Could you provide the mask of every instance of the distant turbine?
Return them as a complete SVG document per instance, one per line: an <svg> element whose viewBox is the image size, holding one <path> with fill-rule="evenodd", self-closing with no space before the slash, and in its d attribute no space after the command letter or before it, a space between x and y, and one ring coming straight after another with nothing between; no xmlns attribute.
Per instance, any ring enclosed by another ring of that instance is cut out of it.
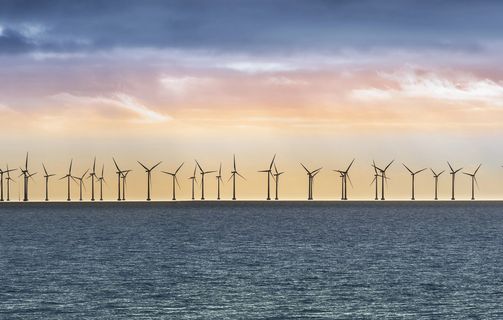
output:
<svg viewBox="0 0 503 320"><path fill-rule="evenodd" d="M220 200L220 184L223 183L221 172L222 168L222 163L220 163L220 164L217 176L216 175L217 185L217 200Z"/></svg>
<svg viewBox="0 0 503 320"><path fill-rule="evenodd" d="M270 179L273 175L272 174L272 168L275 160L276 154L275 154L270 164L268 169L258 171L258 172L267 173L267 196L266 200L271 200L270 195Z"/></svg>
<svg viewBox="0 0 503 320"><path fill-rule="evenodd" d="M355 160L354 158L348 166L346 170L333 170L339 173L341 178L341 185L342 183L341 190L341 200L347 200L347 178L352 186L352 184L351 180L349 176L349 171Z"/></svg>
<svg viewBox="0 0 503 320"><path fill-rule="evenodd" d="M6 200L9 201L10 201L10 181L14 181L15 182L10 176L10 172L17 170L17 169L9 169L8 164L7 166L7 170L4 172L7 173L6 184L7 182L7 196Z"/></svg>
<svg viewBox="0 0 503 320"><path fill-rule="evenodd" d="M378 180L379 174L377 170L377 168L375 164L375 162L374 160L372 166L374 170L374 178L371 183L370 185L374 184L375 182L375 199L373 200L378 200Z"/></svg>
<svg viewBox="0 0 503 320"><path fill-rule="evenodd" d="M89 169L87 169L82 176L78 177L72 177L75 179L79 181L79 201L82 201L83 199L83 195L82 190L84 186L85 189L84 180L85 177L89 171Z"/></svg>
<svg viewBox="0 0 503 320"><path fill-rule="evenodd" d="M472 174L464 172L462 173L471 177L471 200L475 200L474 193L474 184L477 184L477 189L478 187L478 183L476 177L476 175L481 166L481 164L479 164L479 165L475 171Z"/></svg>
<svg viewBox="0 0 503 320"><path fill-rule="evenodd" d="M137 161L145 170L145 171L147 174L147 196L146 200L149 201L151 200L150 196L151 192L151 174L154 169L163 162L158 162L158 163L150 168L146 167L145 165L138 161Z"/></svg>
<svg viewBox="0 0 503 320"><path fill-rule="evenodd" d="M125 201L126 199L126 191L127 181L126 181L128 174L133 170L125 170L123 171L122 172L122 185L123 183L122 190L122 200Z"/></svg>
<svg viewBox="0 0 503 320"><path fill-rule="evenodd" d="M176 201L176 191L175 184L180 188L180 186L177 178L177 174L184 164L185 163L181 163L181 164L173 173L164 171L161 171L164 173L172 176L172 200L175 201ZM194 172L194 177L195 175L195 170ZM194 192L194 190L191 191Z"/></svg>
<svg viewBox="0 0 503 320"><path fill-rule="evenodd" d="M100 201L103 201L103 182L107 183L106 182L104 178L104 163L102 166L101 176L96 179L99 181L100 185Z"/></svg>
<svg viewBox="0 0 503 320"><path fill-rule="evenodd" d="M402 163L404 167L408 170L411 175L412 179L412 185L411 196L411 200L415 200L415 175L427 169L428 168L424 168L420 170L414 172L410 169L404 164Z"/></svg>
<svg viewBox="0 0 503 320"><path fill-rule="evenodd" d="M385 180L387 180L386 171L391 165L394 161L393 159L384 169L382 169L376 166L375 163L373 164L374 168L378 170L380 172L381 182L381 200L385 200L385 187L384 189Z"/></svg>
<svg viewBox="0 0 503 320"><path fill-rule="evenodd" d="M117 183L118 189L118 196L117 201L121 201L122 200L121 195L121 177L123 173L120 169L115 159L113 157L113 161L115 166L117 170L116 172L118 180L118 185Z"/></svg>
<svg viewBox="0 0 503 320"><path fill-rule="evenodd" d="M204 193L204 178L206 174L214 173L217 171L204 171L196 159L196 163L199 168L201 176L201 200L205 200Z"/></svg>
<svg viewBox="0 0 503 320"><path fill-rule="evenodd" d="M94 163L93 161L92 171L89 175L89 177L91 180L91 201L95 201L95 190L94 185L95 179L97 176L95 171L96 169L96 157L94 157Z"/></svg>
<svg viewBox="0 0 503 320"><path fill-rule="evenodd" d="M434 200L438 200L438 180L439 176L446 170L444 170L437 174L434 170L430 168L431 172L433 173L434 181Z"/></svg>
<svg viewBox="0 0 503 320"><path fill-rule="evenodd" d="M72 166L73 160L72 158L69 166L69 170L67 174L58 180L68 179L67 180L67 201L71 201L71 194L70 179L71 179L75 182L76 182L75 178L72 175L71 170L72 172Z"/></svg>
<svg viewBox="0 0 503 320"><path fill-rule="evenodd" d="M234 154L233 157L233 169L231 172L231 176L228 180L232 179L233 181L233 195L232 200L236 200L236 175L237 175L243 179L246 180L244 176L243 176L237 171L236 164L236 159Z"/></svg>
<svg viewBox="0 0 503 320"><path fill-rule="evenodd" d="M463 169L464 168L460 168L456 170L455 171L449 162L447 162L449 167L451 171L450 172L452 179L452 191L451 200L455 200L455 177L456 173Z"/></svg>
<svg viewBox="0 0 503 320"><path fill-rule="evenodd" d="M48 194L48 187L49 177L55 176L55 174L48 174L48 173L44 164L42 163L43 168L44 172L45 184L45 201L49 201Z"/></svg>
<svg viewBox="0 0 503 320"><path fill-rule="evenodd" d="M28 183L30 178L36 174L37 173L30 174L28 168L28 152L26 155L25 167L24 169L20 168L21 172L20 178L22 176L23 176L24 184L24 192L23 201L27 201L29 200L28 193Z"/></svg>
<svg viewBox="0 0 503 320"><path fill-rule="evenodd" d="M273 177L275 181L275 200L279 200L278 194L279 186L279 179L282 174L284 174L284 172L278 172L276 165L277 164L274 164L274 168L275 172L273 175Z"/></svg>
<svg viewBox="0 0 503 320"><path fill-rule="evenodd" d="M4 183L3 182L4 178L4 174L8 174L16 169L11 169L9 170L7 165L7 169L5 170L1 170L0 168L0 201L4 201L4 192L3 187Z"/></svg>
<svg viewBox="0 0 503 320"><path fill-rule="evenodd" d="M315 170L311 171L310 171L301 163L300 163L307 173L308 177L308 200L313 200L313 187L314 177L319 173L322 168L321 167Z"/></svg>
<svg viewBox="0 0 503 320"><path fill-rule="evenodd" d="M195 200L195 182L197 182L196 173L197 168L197 164L196 163L192 177L187 178L191 180L192 190L192 200Z"/></svg>

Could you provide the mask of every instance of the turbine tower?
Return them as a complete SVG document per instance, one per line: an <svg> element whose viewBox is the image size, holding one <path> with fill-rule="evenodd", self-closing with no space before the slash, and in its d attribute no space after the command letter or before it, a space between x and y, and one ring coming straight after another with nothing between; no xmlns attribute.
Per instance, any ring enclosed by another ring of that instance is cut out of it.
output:
<svg viewBox="0 0 503 320"><path fill-rule="evenodd" d="M375 182L375 199L373 200L378 200L378 180L379 174L377 168L375 164L375 162L374 160L372 166L374 170L374 179L372 181L370 185L374 184Z"/></svg>
<svg viewBox="0 0 503 320"><path fill-rule="evenodd" d="M48 173L44 164L42 163L43 168L44 172L45 184L45 201L49 201L48 194L48 186L49 178L56 175L54 174L48 174Z"/></svg>
<svg viewBox="0 0 503 320"><path fill-rule="evenodd" d="M117 183L118 189L118 196L117 201L121 201L122 200L121 195L121 178L123 173L120 169L115 159L113 157L113 161L115 166L117 170L116 172L118 180L118 185Z"/></svg>
<svg viewBox="0 0 503 320"><path fill-rule="evenodd" d="M6 181L7 185L7 196L6 200L9 201L10 201L10 181L14 181L10 176L10 172L17 170L17 169L9 169L8 164L7 166L7 170L4 172L7 173Z"/></svg>
<svg viewBox="0 0 503 320"><path fill-rule="evenodd" d="M339 173L341 178L341 185L342 183L341 190L341 200L347 200L347 181L348 179L351 185L352 185L351 179L350 179L349 175L349 171L355 160L354 158L348 166L346 170L333 170Z"/></svg>
<svg viewBox="0 0 503 320"><path fill-rule="evenodd" d="M128 174L133 170L128 170L130 169L122 171L122 200L125 201L126 199L126 191L127 181L126 181Z"/></svg>
<svg viewBox="0 0 503 320"><path fill-rule="evenodd" d="M217 176L216 175L217 185L217 200L220 200L220 184L223 183L223 182L221 174L222 167L222 163L220 163L220 164Z"/></svg>
<svg viewBox="0 0 503 320"><path fill-rule="evenodd" d="M71 179L75 182L76 182L75 178L72 175L71 170L72 172L72 166L73 160L72 158L69 166L69 170L67 174L58 180L68 179L67 180L67 201L71 201L71 194L70 179Z"/></svg>
<svg viewBox="0 0 503 320"><path fill-rule="evenodd" d="M414 172L404 164L402 163L403 166L408 170L411 175L412 179L411 199L411 200L415 200L415 175L427 169L425 168L424 168L420 170Z"/></svg>
<svg viewBox="0 0 503 320"><path fill-rule="evenodd" d="M196 172L197 168L197 164L196 163L193 174L191 177L188 178L191 180L192 190L192 200L195 200L195 183L197 183Z"/></svg>
<svg viewBox="0 0 503 320"><path fill-rule="evenodd" d="M273 175L272 174L272 168L275 161L276 153L273 157L273 158L268 169L258 171L258 172L267 173L267 196L266 200L271 200L270 195L270 179Z"/></svg>
<svg viewBox="0 0 503 320"><path fill-rule="evenodd" d="M284 174L284 172L278 172L276 165L277 164L274 164L274 168L275 172L273 175L273 177L275 181L275 200L279 200L278 194L279 186L279 179L282 174Z"/></svg>
<svg viewBox="0 0 503 320"><path fill-rule="evenodd" d="M78 177L72 177L75 179L79 181L79 201L82 201L83 199L82 192L83 186L85 189L84 180L84 179L86 175L89 171L89 169L87 169L82 176Z"/></svg>
<svg viewBox="0 0 503 320"><path fill-rule="evenodd" d="M455 171L449 162L447 162L450 169L450 174L452 178L451 183L452 187L452 191L451 200L455 200L455 177L456 173L463 169L464 168L460 168L456 170Z"/></svg>
<svg viewBox="0 0 503 320"><path fill-rule="evenodd" d="M373 164L374 168L378 170L380 172L381 182L381 200L385 200L385 187L384 189L385 180L387 180L386 172L387 170L391 165L394 161L393 159L384 169L382 169L376 166L375 163Z"/></svg>
<svg viewBox="0 0 503 320"><path fill-rule="evenodd" d="M151 174L154 169L163 162L158 162L158 163L150 168L146 167L145 165L138 161L137 161L145 170L145 171L147 174L147 196L146 200L149 201L151 201L150 194L151 196Z"/></svg>
<svg viewBox="0 0 503 320"><path fill-rule="evenodd" d="M9 173L17 169L11 169L9 170L7 165L7 169L5 170L1 170L0 168L0 201L4 202L4 187L3 189L4 183L3 184L4 179L4 174L7 174L9 177Z"/></svg>
<svg viewBox="0 0 503 320"><path fill-rule="evenodd" d="M300 163L302 167L306 170L308 177L308 200L313 200L313 185L314 177L319 173L322 168L322 167L312 171L310 171L301 163Z"/></svg>
<svg viewBox="0 0 503 320"><path fill-rule="evenodd" d="M101 176L96 179L99 181L100 185L100 201L103 201L103 182L107 183L106 182L104 178L104 163L102 166Z"/></svg>
<svg viewBox="0 0 503 320"><path fill-rule="evenodd" d="M95 190L94 185L95 179L97 176L95 171L96 167L96 157L94 157L94 163L93 161L92 171L89 175L89 177L91 180L91 201L95 201Z"/></svg>
<svg viewBox="0 0 503 320"><path fill-rule="evenodd" d="M195 160L197 165L199 168L201 176L201 200L205 200L204 193L204 178L206 174L214 173L217 171L204 171L200 165L197 161L198 160Z"/></svg>
<svg viewBox="0 0 503 320"><path fill-rule="evenodd" d="M28 152L26 155L25 167L24 169L20 168L21 172L20 178L22 176L23 176L24 184L23 201L27 201L29 200L28 193L29 195L28 188L28 183L30 178L36 174L37 173L30 174L28 168Z"/></svg>
<svg viewBox="0 0 503 320"><path fill-rule="evenodd" d="M434 181L434 200L438 200L438 180L439 176L446 170L444 170L437 174L434 170L430 168L431 172L433 173Z"/></svg>
<svg viewBox="0 0 503 320"><path fill-rule="evenodd" d="M478 189L478 183L476 177L476 175L481 166L481 164L479 164L479 165L476 169L472 174L464 172L462 173L464 174L471 177L471 200L475 200L474 191L474 184L476 184Z"/></svg>
<svg viewBox="0 0 503 320"><path fill-rule="evenodd" d="M175 201L176 201L176 191L175 184L177 185L180 190L180 186L177 178L177 174L184 164L185 163L181 163L181 164L173 173L164 171L161 171L164 173L172 176L172 200ZM195 178L195 170L194 172L194 180ZM194 194L194 187L192 191Z"/></svg>
<svg viewBox="0 0 503 320"><path fill-rule="evenodd" d="M236 165L236 159L234 154L233 159L233 169L231 172L231 176L228 180L232 179L233 181L233 195L232 200L236 200L236 175L237 175L243 179L246 180L246 178L240 174L237 170Z"/></svg>

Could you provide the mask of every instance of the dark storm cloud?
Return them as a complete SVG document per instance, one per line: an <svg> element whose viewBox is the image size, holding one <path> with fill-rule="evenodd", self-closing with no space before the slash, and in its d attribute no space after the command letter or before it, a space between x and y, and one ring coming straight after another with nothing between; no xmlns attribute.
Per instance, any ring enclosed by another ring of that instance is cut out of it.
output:
<svg viewBox="0 0 503 320"><path fill-rule="evenodd" d="M478 42L499 39L499 33L503 26L503 3L495 1L323 1L316 0L293 1L234 1L226 0L204 1L120 1L116 0L100 1L73 1L55 0L37 1L3 0L0 5L0 26L5 27L0 39L0 53L16 53L34 50L57 51L91 51L118 47L127 48L149 48L204 49L222 51L286 51L293 50L330 51L345 48L366 49L376 47L428 47L444 50L478 50ZM26 24L43 25L45 33L31 37L22 35L17 28Z"/></svg>

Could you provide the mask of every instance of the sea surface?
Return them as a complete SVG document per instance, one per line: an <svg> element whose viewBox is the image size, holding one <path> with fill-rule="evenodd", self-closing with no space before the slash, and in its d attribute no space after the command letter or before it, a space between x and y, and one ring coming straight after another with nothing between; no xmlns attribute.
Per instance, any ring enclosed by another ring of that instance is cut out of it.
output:
<svg viewBox="0 0 503 320"><path fill-rule="evenodd" d="M503 319L503 202L180 202L176 203L15 203L0 205L0 319L384 319Z"/></svg>

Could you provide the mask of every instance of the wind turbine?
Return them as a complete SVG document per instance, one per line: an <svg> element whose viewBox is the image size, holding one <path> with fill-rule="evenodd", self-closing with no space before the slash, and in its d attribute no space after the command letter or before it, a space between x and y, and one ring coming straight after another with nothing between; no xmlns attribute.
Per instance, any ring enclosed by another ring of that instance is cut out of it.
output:
<svg viewBox="0 0 503 320"><path fill-rule="evenodd" d="M434 170L430 168L431 172L433 173L435 189L434 196L434 200L438 200L438 180L439 176L446 170L444 170L437 174Z"/></svg>
<svg viewBox="0 0 503 320"><path fill-rule="evenodd" d="M310 171L301 163L300 163L302 167L306 170L308 177L308 200L313 200L313 185L314 177L319 173L322 168L322 167L312 171Z"/></svg>
<svg viewBox="0 0 503 320"><path fill-rule="evenodd" d="M84 180L84 179L89 170L88 168L81 177L73 177L74 179L79 180L79 201L82 201L83 199L82 194L82 190L84 186L85 189Z"/></svg>
<svg viewBox="0 0 503 320"><path fill-rule="evenodd" d="M94 183L95 179L97 176L95 171L96 167L96 157L94 157L93 168L92 166L92 171L89 175L89 177L91 180L91 201L95 201L95 196Z"/></svg>
<svg viewBox="0 0 503 320"><path fill-rule="evenodd" d="M195 160L197 165L199 168L201 176L201 200L205 200L204 193L204 176L207 174L217 172L215 171L204 171L200 165L197 161L198 160Z"/></svg>
<svg viewBox="0 0 503 320"><path fill-rule="evenodd" d="M231 176L228 180L232 179L233 181L233 195L232 200L236 200L236 175L237 175L243 179L246 180L246 178L240 174L237 170L236 165L236 159L234 154L233 157L233 169L231 172Z"/></svg>
<svg viewBox="0 0 503 320"><path fill-rule="evenodd" d="M411 200L415 200L415 175L427 169L425 168L424 168L414 172L410 169L404 164L402 163L403 166L410 172L412 179L412 185L411 196Z"/></svg>
<svg viewBox="0 0 503 320"><path fill-rule="evenodd" d="M45 201L49 201L48 196L48 187L49 177L55 176L55 174L48 174L48 173L46 169L44 164L42 163L43 168L44 172L45 184Z"/></svg>
<svg viewBox="0 0 503 320"><path fill-rule="evenodd" d="M9 201L10 201L10 182L11 180L14 181L10 176L10 172L17 170L17 169L9 169L8 164L7 166L7 170L4 172L7 173L6 181L7 185L7 196L6 200Z"/></svg>
<svg viewBox="0 0 503 320"><path fill-rule="evenodd" d="M195 165L194 171L192 176L188 178L191 180L192 190L192 200L195 200L195 182L197 182L196 174L197 166L197 165Z"/></svg>
<svg viewBox="0 0 503 320"><path fill-rule="evenodd" d="M393 159L384 169L382 169L376 166L375 163L373 164L374 168L378 170L380 172L381 182L381 200L385 200L385 187L384 189L385 180L389 178L386 177L386 171L391 165L394 161Z"/></svg>
<svg viewBox="0 0 503 320"><path fill-rule="evenodd" d="M349 176L349 171L355 160L354 158L348 166L346 170L333 170L339 173L341 178L341 185L342 183L341 190L341 200L347 200L347 178L352 186L352 184L351 180Z"/></svg>
<svg viewBox="0 0 503 320"><path fill-rule="evenodd" d="M122 171L122 200L125 201L126 199L125 194L126 196L126 189L127 181L126 181L128 174L133 170L128 170L130 169Z"/></svg>
<svg viewBox="0 0 503 320"><path fill-rule="evenodd" d="M101 176L96 179L99 181L100 185L100 201L103 201L103 182L107 183L106 182L104 178L104 163L102 166Z"/></svg>
<svg viewBox="0 0 503 320"><path fill-rule="evenodd" d="M374 179L372 181L370 185L371 185L375 183L375 199L373 200L378 200L378 180L379 174L374 160L372 166L374 170Z"/></svg>
<svg viewBox="0 0 503 320"><path fill-rule="evenodd" d="M270 177L273 176L272 173L272 168L275 160L276 154L273 157L273 158L268 169L258 171L258 172L267 173L267 196L266 200L271 200L270 195Z"/></svg>
<svg viewBox="0 0 503 320"><path fill-rule="evenodd" d="M221 174L222 167L222 163L220 163L220 164L217 176L216 175L217 185L217 200L220 200L220 184L223 183L223 182Z"/></svg>
<svg viewBox="0 0 503 320"><path fill-rule="evenodd" d="M4 191L3 187L4 183L3 184L4 178L4 174L8 174L16 169L11 169L9 170L7 165L7 169L5 170L1 170L0 168L0 201L4 201Z"/></svg>
<svg viewBox="0 0 503 320"><path fill-rule="evenodd" d="M455 171L449 162L447 162L449 167L451 171L450 172L452 179L452 191L451 200L455 200L455 177L456 173L463 169L464 168L460 168L456 170Z"/></svg>
<svg viewBox="0 0 503 320"><path fill-rule="evenodd" d="M28 184L29 178L33 178L31 177L37 173L30 174L28 168L28 152L26 155L25 167L24 169L20 168L21 172L20 178L22 176L23 176L24 184L24 192L23 201L28 201Z"/></svg>
<svg viewBox="0 0 503 320"><path fill-rule="evenodd" d="M116 172L118 180L118 196L117 201L121 201L121 177L123 173L120 169L115 159L113 157L113 161L115 166L117 170Z"/></svg>
<svg viewBox="0 0 503 320"><path fill-rule="evenodd" d="M180 189L180 186L176 174L177 176L177 174L184 164L185 163L181 163L181 164L173 173L164 171L161 171L164 173L172 176L172 200L175 201L176 201L176 192L175 183ZM194 180L195 178L195 169L194 171ZM194 196L194 187L192 191L193 193Z"/></svg>
<svg viewBox="0 0 503 320"><path fill-rule="evenodd" d="M275 182L275 200L279 200L278 194L279 184L279 179L282 174L284 174L284 172L278 172L276 165L275 163L274 166L275 173L273 174Z"/></svg>
<svg viewBox="0 0 503 320"><path fill-rule="evenodd" d="M70 183L70 179L74 180L74 182L76 182L75 178L71 175L73 159L71 159L71 162L70 162L68 174L59 179L60 180L67 179L67 201L71 201L71 196Z"/></svg>
<svg viewBox="0 0 503 320"><path fill-rule="evenodd" d="M479 164L479 165L476 169L472 174L464 172L462 173L471 177L471 200L475 200L474 193L474 184L477 184L477 189L478 187L478 183L476 177L476 175L481 166L481 164Z"/></svg>
<svg viewBox="0 0 503 320"><path fill-rule="evenodd" d="M154 169L163 162L158 162L158 163L150 168L146 167L145 165L138 161L137 161L145 170L145 171L147 174L147 199L145 200L149 201L151 200L150 196L151 190L151 174Z"/></svg>

